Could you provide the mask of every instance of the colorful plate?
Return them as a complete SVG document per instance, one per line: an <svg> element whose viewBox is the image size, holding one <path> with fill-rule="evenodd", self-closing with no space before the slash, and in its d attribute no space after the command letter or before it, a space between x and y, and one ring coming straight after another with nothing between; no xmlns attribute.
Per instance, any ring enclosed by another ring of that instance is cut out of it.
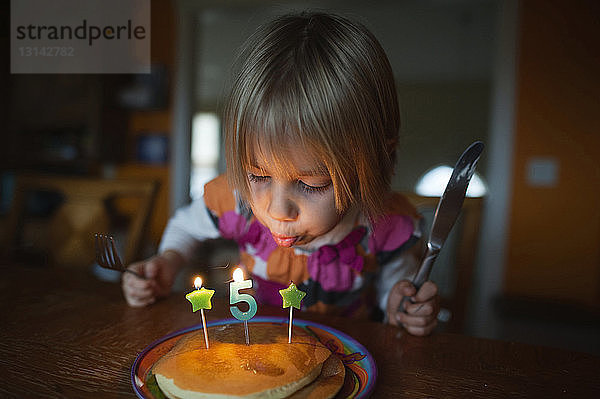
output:
<svg viewBox="0 0 600 399"><path fill-rule="evenodd" d="M294 326L302 328L311 333L342 360L346 368L346 378L343 386L336 398L367 398L374 388L377 375L375 361L365 347L348 335L330 327L310 321L294 319ZM157 360L169 351L181 337L202 328L201 323L169 334L152 343L141 352L137 357L131 368L131 380L134 391L140 399L161 399L165 398L159 388L151 371L152 367ZM249 323L267 323L288 324L287 318L273 317L254 317ZM207 327L241 323L238 319L225 319L206 323Z"/></svg>

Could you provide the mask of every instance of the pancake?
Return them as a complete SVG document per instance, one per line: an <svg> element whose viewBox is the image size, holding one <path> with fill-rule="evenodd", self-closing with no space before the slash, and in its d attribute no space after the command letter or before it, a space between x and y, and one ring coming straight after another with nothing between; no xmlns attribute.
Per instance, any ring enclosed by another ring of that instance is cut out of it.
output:
<svg viewBox="0 0 600 399"><path fill-rule="evenodd" d="M328 359L324 362L321 372L317 378L313 382L297 391L288 397L290 399L325 399L332 398L338 393L344 382L345 376L345 368L342 362L335 354L331 354Z"/></svg>
<svg viewBox="0 0 600 399"><path fill-rule="evenodd" d="M315 380L320 381L319 385L330 386L324 390L310 389L297 398L329 397L335 395L343 382L343 366L335 356L317 340L300 329L295 329L291 345L287 341L287 325L259 323L250 325L250 345L246 345L243 324L234 324L209 328L210 349L206 350L202 330L180 339L172 350L157 361L152 370L160 388L168 398L282 398L290 396ZM334 391L331 395L324 394L327 390ZM335 387L340 377L341 372L341 382ZM322 367L327 360L326 367ZM323 368L324 374L320 377Z"/></svg>

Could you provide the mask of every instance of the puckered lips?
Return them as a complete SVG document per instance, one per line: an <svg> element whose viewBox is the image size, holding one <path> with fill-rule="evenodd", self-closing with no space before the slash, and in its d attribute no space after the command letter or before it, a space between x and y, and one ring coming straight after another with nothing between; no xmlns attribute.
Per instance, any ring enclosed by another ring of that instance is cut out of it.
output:
<svg viewBox="0 0 600 399"><path fill-rule="evenodd" d="M290 236L282 235L275 233L272 232L272 236L277 245L283 247L291 247L297 241L298 237L296 236Z"/></svg>

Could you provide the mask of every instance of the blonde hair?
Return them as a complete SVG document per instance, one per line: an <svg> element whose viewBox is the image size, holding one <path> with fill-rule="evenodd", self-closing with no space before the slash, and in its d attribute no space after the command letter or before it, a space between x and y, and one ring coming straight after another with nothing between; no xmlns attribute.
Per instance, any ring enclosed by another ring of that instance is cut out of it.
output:
<svg viewBox="0 0 600 399"><path fill-rule="evenodd" d="M274 167L284 171L290 168L288 152L300 146L326 167L331 177L335 193L336 208L340 214L353 205L359 205L368 216L375 217L382 214L384 201L389 190L393 172L400 120L396 90L392 70L384 51L375 37L362 25L337 15L304 12L282 16L263 26L249 38L238 57L238 66L224 113L227 171L230 183L245 199L249 200L248 168L253 165L259 152L276 161Z"/></svg>

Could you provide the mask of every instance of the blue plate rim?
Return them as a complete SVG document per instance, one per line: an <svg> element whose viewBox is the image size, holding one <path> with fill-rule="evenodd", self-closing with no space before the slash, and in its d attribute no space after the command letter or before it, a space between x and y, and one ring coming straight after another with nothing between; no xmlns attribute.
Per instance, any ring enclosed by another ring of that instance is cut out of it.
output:
<svg viewBox="0 0 600 399"><path fill-rule="evenodd" d="M314 326L331 333L341 339L344 343L349 342L365 355L367 368L365 368L369 377L369 381L365 387L355 398L367 398L373 391L378 374L377 367L374 359L370 352L359 342L349 335L332 327L313 321L301 319L294 319L294 323L301 326ZM135 381L137 369L141 360L147 353L160 344L174 337L188 333L202 328L202 324L199 323L167 334L147 345L136 357L130 371L130 380L135 393L141 399L147 399L139 389ZM288 319L284 317L272 316L258 316L251 319L248 323L288 323ZM206 322L207 327L211 327L229 324L239 324L244 322L234 318L225 318Z"/></svg>

